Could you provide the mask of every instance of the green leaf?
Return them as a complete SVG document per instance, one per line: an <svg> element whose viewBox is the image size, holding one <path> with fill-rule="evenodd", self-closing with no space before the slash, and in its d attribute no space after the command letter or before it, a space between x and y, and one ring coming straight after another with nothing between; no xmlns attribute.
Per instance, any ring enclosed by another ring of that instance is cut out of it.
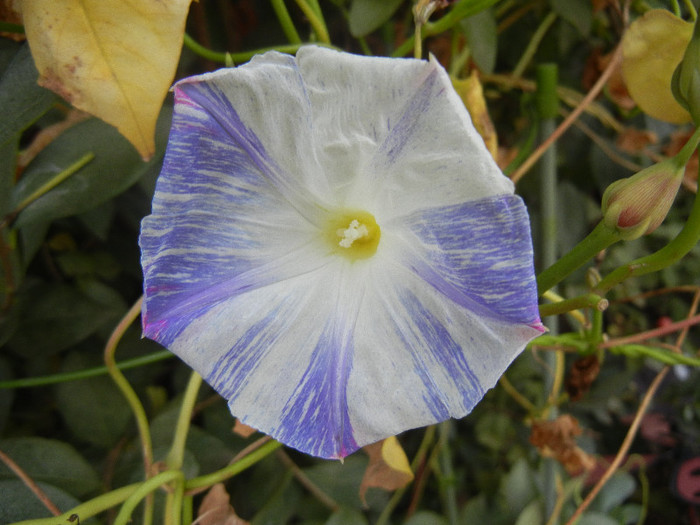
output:
<svg viewBox="0 0 700 525"><path fill-rule="evenodd" d="M9 416L12 403L14 399L14 391L10 390L0 389L0 435L4 433L5 426ZM12 370L7 360L0 356L0 381L10 380L13 379ZM2 346L2 342L0 342L0 346Z"/></svg>
<svg viewBox="0 0 700 525"><path fill-rule="evenodd" d="M19 480L13 479L11 480L0 480L0 523L7 524L22 520L53 517L51 513L29 489ZM60 509L70 509L78 505L80 501L61 489L39 481L38 485L50 500ZM81 525L95 522L81 520Z"/></svg>
<svg viewBox="0 0 700 525"><path fill-rule="evenodd" d="M462 509L460 516L460 523L463 525L482 524L497 525L510 525L513 520L509 516L504 504L499 506L495 503L501 503L503 499L498 499L490 506L486 493L482 492L476 496L469 499Z"/></svg>
<svg viewBox="0 0 700 525"><path fill-rule="evenodd" d="M401 4L403 0L384 0L380 1L372 0L353 0L349 13L349 25L351 34L356 37L361 37L366 35L377 29L388 20L389 20Z"/></svg>
<svg viewBox="0 0 700 525"><path fill-rule="evenodd" d="M345 507L342 507L334 512L324 525L367 525L367 520L359 511Z"/></svg>
<svg viewBox="0 0 700 525"><path fill-rule="evenodd" d="M302 497L302 492L300 487L294 481L291 475L286 475L283 479L281 484L277 486L275 491L256 515L250 523L253 525L287 525L296 512ZM234 508L239 509L239 505L234 505Z"/></svg>
<svg viewBox="0 0 700 525"><path fill-rule="evenodd" d="M14 226L19 227L37 221L47 221L86 212L126 190L148 171L152 164L161 162L158 154L146 164L125 138L114 128L97 119L89 119L73 126L41 151L29 165L13 193L13 200L15 207L38 189L89 152L96 157L85 166L30 204L19 215ZM166 142L170 119L170 111L165 110L159 119L156 138L158 151L162 151Z"/></svg>
<svg viewBox="0 0 700 525"><path fill-rule="evenodd" d="M332 498L341 505L351 508L360 508L361 504L359 493L360 484L368 463L367 455L355 454L345 459L344 463L337 462L327 462L319 463L309 468L304 469L304 473L317 485L321 487ZM371 502L371 491L367 499Z"/></svg>
<svg viewBox="0 0 700 525"><path fill-rule="evenodd" d="M16 168L16 163L19 141L19 135L17 134L0 144L0 218L10 212L12 188L13 188Z"/></svg>
<svg viewBox="0 0 700 525"><path fill-rule="evenodd" d="M82 341L115 318L122 310L123 305L109 305L94 299L72 286L65 284L40 284L29 287L20 297L20 314L18 327L8 344L9 348L17 354L28 358L43 355L53 355Z"/></svg>
<svg viewBox="0 0 700 525"><path fill-rule="evenodd" d="M518 517L514 525L541 525L546 521L544 520L542 505L540 501L532 501L529 505L525 507Z"/></svg>
<svg viewBox="0 0 700 525"><path fill-rule="evenodd" d="M590 33L591 29L593 16L592 3L590 0L550 0L550 6L555 13L574 26L583 37L587 37Z"/></svg>
<svg viewBox="0 0 700 525"><path fill-rule="evenodd" d="M516 516L521 513L526 506L535 499L536 495L534 475L530 467L525 459L521 458L514 465L508 474L502 479L501 490L508 507L512 512Z"/></svg>
<svg viewBox="0 0 700 525"><path fill-rule="evenodd" d="M2 108L3 114L0 120L0 144L2 144L27 128L56 103L59 99L54 93L37 85L38 74L29 50L29 46L25 44L20 47L0 79L0 108Z"/></svg>
<svg viewBox="0 0 700 525"><path fill-rule="evenodd" d="M116 207L113 201L108 201L100 206L87 211L79 215L78 218L85 227L98 238L103 241L107 241L111 226L116 213Z"/></svg>
<svg viewBox="0 0 700 525"><path fill-rule="evenodd" d="M403 525L448 525L447 519L433 512L427 511L418 511L409 518Z"/></svg>
<svg viewBox="0 0 700 525"><path fill-rule="evenodd" d="M57 406L66 424L79 440L104 448L110 448L122 437L132 419L130 409L122 394L109 377L101 376L88 379L60 384L55 386ZM73 352L66 357L62 372L80 370L101 364L101 359L89 358L83 353Z"/></svg>
<svg viewBox="0 0 700 525"><path fill-rule="evenodd" d="M610 517L603 513L597 512L585 512L577 522L577 525L619 525L620 522Z"/></svg>
<svg viewBox="0 0 700 525"><path fill-rule="evenodd" d="M486 413L476 422L475 429L477 441L484 446L492 450L500 450L506 448L512 441L515 437L515 428L512 420L505 414L496 412L492 413Z"/></svg>
<svg viewBox="0 0 700 525"><path fill-rule="evenodd" d="M87 461L70 445L61 441L34 437L7 439L0 441L0 449L6 454L32 478L36 481L42 481L62 489L76 497L82 497L99 490L101 485L97 474ZM0 464L0 478L16 479L15 474L3 464Z"/></svg>
<svg viewBox="0 0 700 525"><path fill-rule="evenodd" d="M617 471L604 486L592 504L590 508L606 513L619 506L629 497L633 494L636 488L636 481L632 475L623 471Z"/></svg>
<svg viewBox="0 0 700 525"><path fill-rule="evenodd" d="M21 263L25 269L30 264L37 253L42 246L48 232L50 226L50 222L34 222L23 227L19 232L19 244L21 247Z"/></svg>
<svg viewBox="0 0 700 525"><path fill-rule="evenodd" d="M0 77L1 79L8 67L17 53L21 45L18 43L6 38L2 38L0 41Z"/></svg>
<svg viewBox="0 0 700 525"><path fill-rule="evenodd" d="M480 70L486 73L493 73L495 65L498 46L497 41L497 26L495 17L491 9L487 9L474 15L463 19L460 23L462 29L465 35L471 51L471 55L474 61L478 66Z"/></svg>

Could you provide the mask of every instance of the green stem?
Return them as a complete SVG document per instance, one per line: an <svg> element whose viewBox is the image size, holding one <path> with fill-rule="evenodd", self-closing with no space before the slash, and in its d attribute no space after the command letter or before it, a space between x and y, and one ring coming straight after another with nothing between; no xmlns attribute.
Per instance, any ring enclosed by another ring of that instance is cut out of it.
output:
<svg viewBox="0 0 700 525"><path fill-rule="evenodd" d="M318 16L322 18L323 16L318 0L307 0L310 5L310 6Z"/></svg>
<svg viewBox="0 0 700 525"><path fill-rule="evenodd" d="M550 12L540 24L530 40L523 54L514 69L512 73L513 78L520 78L528 65L531 61L544 37L549 29L556 20L557 16L555 12Z"/></svg>
<svg viewBox="0 0 700 525"><path fill-rule="evenodd" d="M183 44L194 53L207 60L224 63L226 60L227 53L214 51L200 44L196 41L188 34L184 32L183 40Z"/></svg>
<svg viewBox="0 0 700 525"><path fill-rule="evenodd" d="M591 293L579 296L554 303L543 304L539 306L540 317L544 317L564 314L582 308L592 308L599 311L605 310L608 305L608 301L599 295Z"/></svg>
<svg viewBox="0 0 700 525"><path fill-rule="evenodd" d="M166 459L166 463L170 469L180 469L183 463L186 441L192 415L198 392L202 382L202 376L193 370L185 392L180 411L171 448Z"/></svg>
<svg viewBox="0 0 700 525"><path fill-rule="evenodd" d="M73 515L76 514L84 521L121 503L131 496L141 485L141 483L135 483L130 485L108 492L79 505L59 516L47 518L28 520L15 523L14 525L57 525L57 523L71 523L67 520Z"/></svg>
<svg viewBox="0 0 700 525"><path fill-rule="evenodd" d="M450 65L449 72L452 77L458 78L461 71L463 71L471 55L471 48L465 45L461 51L452 54L452 59Z"/></svg>
<svg viewBox="0 0 700 525"><path fill-rule="evenodd" d="M676 165L679 169L687 165L688 162L700 143L700 127L694 130L694 132L681 149L673 158Z"/></svg>
<svg viewBox="0 0 700 525"><path fill-rule="evenodd" d="M156 475L145 481L140 483L137 489L126 499L114 521L114 525L127 525L136 506L145 498L164 484L175 481L183 485L184 481L184 472L177 470L175 471L166 471Z"/></svg>
<svg viewBox="0 0 700 525"><path fill-rule="evenodd" d="M443 16L434 23L426 23L422 29L422 37L425 38L445 31L453 27L464 18L478 13L496 3L497 0L462 0L453 7L450 12ZM393 57L402 57L408 55L414 47L415 43L415 34L405 40L392 54Z"/></svg>
<svg viewBox="0 0 700 525"><path fill-rule="evenodd" d="M285 35L291 44L301 44L302 41L295 27L284 2L284 0L271 0L272 6L276 14Z"/></svg>
<svg viewBox="0 0 700 525"><path fill-rule="evenodd" d="M603 338L603 311L607 308L608 302L605 298L600 298L600 302L598 307L592 309L592 321L589 333L589 340L594 349ZM589 295L595 295L594 293Z"/></svg>
<svg viewBox="0 0 700 525"><path fill-rule="evenodd" d="M106 374L110 371L105 365L78 371L55 374L47 376L27 378L15 380L4 381L0 381L0 390L5 389L15 389L42 386L86 379ZM115 366L120 370L125 370L135 368L168 359L174 356L169 350L163 350L151 354L118 362Z"/></svg>
<svg viewBox="0 0 700 525"><path fill-rule="evenodd" d="M422 37L421 30L424 25L416 21L414 29L414 58L418 59L422 59Z"/></svg>
<svg viewBox="0 0 700 525"><path fill-rule="evenodd" d="M182 521L183 525L191 525L193 520L193 496L183 496L182 511Z"/></svg>
<svg viewBox="0 0 700 525"><path fill-rule="evenodd" d="M299 43L266 47L248 51L235 53L219 52L213 51L203 46L192 39L189 35L185 34L184 38L184 42L187 47L198 55L208 60L225 64L229 61L236 63L241 63L246 62L254 56L258 54L262 54L269 51L278 51L284 53L294 54L304 43Z"/></svg>
<svg viewBox="0 0 700 525"><path fill-rule="evenodd" d="M182 520L184 496L184 473L181 478L174 480L171 484L172 492L168 492L166 500L165 514L165 525L180 525Z"/></svg>
<svg viewBox="0 0 700 525"><path fill-rule="evenodd" d="M601 221L589 235L576 245L573 249L544 271L540 273L537 280L539 293L541 295L545 292L553 287L587 262L601 251L620 240L619 234L607 227ZM600 286L595 292L600 293Z"/></svg>
<svg viewBox="0 0 700 525"><path fill-rule="evenodd" d="M671 0L671 5L673 13L676 17L681 17L680 6L678 2L678 0Z"/></svg>
<svg viewBox="0 0 700 525"><path fill-rule="evenodd" d="M82 168L96 157L91 151L80 158L80 159L56 175L20 202L16 207L9 215L14 217L30 204L42 196Z"/></svg>
<svg viewBox="0 0 700 525"><path fill-rule="evenodd" d="M545 152L540 160L541 242L541 261L544 267L548 267L557 261L557 186L556 141L550 148ZM537 87L535 95L537 110L540 122L540 143L545 142L555 131L559 103L557 94L558 70L556 64L541 64L536 69ZM548 408L547 412L549 420L557 416L557 407L554 403L558 383L556 374L559 352L546 352L543 357L545 365L544 390L550 393L547 403ZM544 458L544 476L542 489L546 516L551 515L556 503L556 471L555 460L551 458ZM554 20L548 17L541 25L526 50L518 66L520 70L514 73L518 78L533 56L545 32ZM551 317L544 322L552 335L557 335L559 331L559 317Z"/></svg>
<svg viewBox="0 0 700 525"><path fill-rule="evenodd" d="M459 515L457 503L456 482L453 465L450 442L450 437L452 430L452 420L446 420L439 424L440 436L439 440L440 446L440 464L442 472L442 477L440 485L449 525L457 525L459 521Z"/></svg>
<svg viewBox="0 0 700 525"><path fill-rule="evenodd" d="M630 357L646 357L651 358L667 365L676 365L681 364L696 367L700 367L700 358L689 356L685 354L672 352L657 348L643 345L633 344L618 346L607 349L612 353L624 355Z"/></svg>
<svg viewBox="0 0 700 525"><path fill-rule="evenodd" d="M330 44L330 37L324 20L317 3L313 6L309 4L306 0L295 0L297 4L307 18L318 38L322 43Z"/></svg>
<svg viewBox="0 0 700 525"><path fill-rule="evenodd" d="M282 444L276 441L269 441L259 448L235 462L215 472L187 480L185 486L185 490L188 491L199 488L212 486L217 483L222 482L238 474L244 470L250 467L282 446Z"/></svg>
<svg viewBox="0 0 700 525"><path fill-rule="evenodd" d="M104 353L105 364L112 379L122 392L130 406L136 420L141 442L145 477L149 478L153 461L152 443L148 419L144 409L137 395L125 377L117 367L114 356L118 344L127 328L134 322L141 312L143 297L141 297L134 304L117 326L111 335L106 345ZM144 525L151 525L153 508L152 498L147 498L144 508Z"/></svg>

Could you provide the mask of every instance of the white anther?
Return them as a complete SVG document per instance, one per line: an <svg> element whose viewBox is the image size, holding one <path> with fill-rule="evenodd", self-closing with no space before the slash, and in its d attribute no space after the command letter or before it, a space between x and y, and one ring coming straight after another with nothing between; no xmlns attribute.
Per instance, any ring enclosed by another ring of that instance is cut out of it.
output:
<svg viewBox="0 0 700 525"><path fill-rule="evenodd" d="M341 239L338 244L344 248L349 248L355 240L365 237L369 235L368 229L364 224L360 224L358 220L352 220L348 228L346 229L338 229L336 233Z"/></svg>

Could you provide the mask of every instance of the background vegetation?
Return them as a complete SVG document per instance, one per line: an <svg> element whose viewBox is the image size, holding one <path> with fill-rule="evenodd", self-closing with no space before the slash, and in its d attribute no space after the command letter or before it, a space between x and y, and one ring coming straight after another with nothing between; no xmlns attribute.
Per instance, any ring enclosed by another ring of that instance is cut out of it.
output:
<svg viewBox="0 0 700 525"><path fill-rule="evenodd" d="M56 26L84 20L77 1L54 2L63 9L49 14L37 0L0 3L0 108L0 524L32 519L34 524L137 522L178 523L327 524L559 524L700 523L700 404L697 369L699 280L698 249L691 238L686 258L665 258L653 272L640 276L631 262L661 250L700 222L692 213L697 187L697 157L690 159L680 192L665 222L647 237L615 244L596 254L543 300L552 331L527 349L472 414L462 420L407 432L386 449L400 457L396 463L376 449L351 455L344 463L318 460L277 447L258 434L247 437L236 431L224 400L191 379L190 370L155 343L141 338L137 318L142 279L137 242L140 220L147 214L166 144L172 101L127 95L144 103L132 117L104 102L82 103L92 89L46 71L58 59L96 60L90 47L57 51L52 61L41 55ZM448 70L503 169L515 179L532 217L538 268L544 269L579 243L601 219L601 198L608 185L677 152L693 131L689 116L664 123L669 110L637 106L621 74L621 43L632 22L654 7L691 22L697 15L691 2L591 0L461 0L454 2L419 2L417 13L425 19L422 54L433 53ZM131 77L148 76L152 92L163 95L174 78L243 62L259 50L272 47L292 53L301 43L320 42L360 54L406 56L414 54L414 7L409 0L202 0L173 3L167 17L134 22L135 9L104 1L109 24L137 28L130 34L95 29L104 49L142 47L115 77L125 87ZM585 110L557 131L543 158L536 149L572 111ZM670 94L670 80L659 65L641 63L641 77L662 77ZM165 34L174 42L163 48L144 45L146 33ZM684 32L681 54L693 29L661 33L665 42ZM104 365L110 363L124 363L124 382ZM664 96L648 86L640 89L656 102ZM412 475L401 464L401 447L410 461ZM136 395L129 403L122 392L127 384ZM140 418L134 415L134 402L146 410ZM70 27L58 41L69 41ZM686 60L696 70L700 60Z"/></svg>

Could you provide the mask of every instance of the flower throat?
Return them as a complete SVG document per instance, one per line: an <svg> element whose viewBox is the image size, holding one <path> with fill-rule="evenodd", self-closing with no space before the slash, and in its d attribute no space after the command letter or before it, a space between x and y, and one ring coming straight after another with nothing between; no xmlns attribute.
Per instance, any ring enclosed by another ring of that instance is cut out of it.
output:
<svg viewBox="0 0 700 525"><path fill-rule="evenodd" d="M326 237L334 252L351 260L365 259L374 255L377 249L381 235L381 231L373 215L365 211L343 210L333 216L326 231Z"/></svg>

